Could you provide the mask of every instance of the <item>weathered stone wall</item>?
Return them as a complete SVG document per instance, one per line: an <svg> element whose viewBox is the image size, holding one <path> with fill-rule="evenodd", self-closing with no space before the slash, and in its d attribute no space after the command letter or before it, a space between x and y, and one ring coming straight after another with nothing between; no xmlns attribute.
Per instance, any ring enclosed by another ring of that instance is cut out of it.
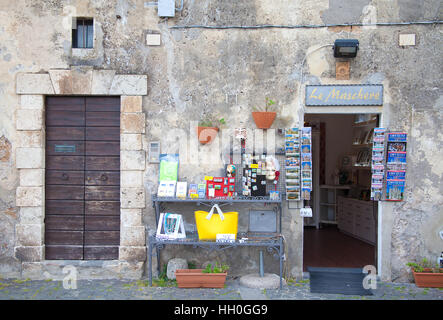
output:
<svg viewBox="0 0 443 320"><path fill-rule="evenodd" d="M211 114L216 119L224 117L229 127L254 127L251 112L252 106L262 106L267 95L278 101L279 113L273 127L280 128L299 124L303 116L303 84L336 83L384 83L384 104L382 113L385 127L409 132L406 202L383 204L383 275L385 279L406 280L409 276L404 264L419 257L435 258L442 248L442 241L436 233L443 228L442 151L442 105L441 68L442 25L425 25L362 27L233 29L172 28L178 25L252 26L264 24L289 25L426 20L442 20L442 6L439 0L418 1L414 0L361 0L269 1L261 0L227 1L198 1L184 0L184 10L168 20L158 18L156 8L141 0L87 1L12 1L0 0L0 198L0 276L20 276L21 266L14 254L19 213L16 201L16 189L20 182L17 167L17 149L24 138L35 144L38 137L22 134L41 114L37 112L22 114L16 80L23 73L45 72L85 65L100 70L114 70L116 74L147 74L148 93L142 100L146 127L141 136L142 149L146 151L148 141L160 141L164 153L179 152L180 137L194 135L191 122ZM302 221L296 210L290 210L285 207L283 219L289 271L294 276L301 275L302 257ZM220 175L221 162L216 144L199 147L199 165L180 163L180 178L189 182L198 182L206 174ZM335 62L330 45L336 38L359 38L360 50L356 59L351 61L351 80L335 81ZM94 17L95 25L95 41L93 50L71 49L71 16ZM149 195L157 190L158 165L147 163L143 173L143 182L146 190L145 205L142 214L147 236L155 232L154 216ZM256 270L257 254L251 251L247 259L243 250L226 252L235 269L244 272ZM413 47L399 47L398 40L399 33L416 33L417 45ZM147 46L145 35L152 32L161 34L161 46ZM182 248L166 250L163 259L183 254ZM139 137L127 135L125 144L140 146ZM198 262L206 260L206 254L190 253ZM66 93L79 83L61 83ZM127 173L127 181L138 178ZM266 262L272 269L277 263ZM195 152L189 152L190 157L196 157Z"/></svg>

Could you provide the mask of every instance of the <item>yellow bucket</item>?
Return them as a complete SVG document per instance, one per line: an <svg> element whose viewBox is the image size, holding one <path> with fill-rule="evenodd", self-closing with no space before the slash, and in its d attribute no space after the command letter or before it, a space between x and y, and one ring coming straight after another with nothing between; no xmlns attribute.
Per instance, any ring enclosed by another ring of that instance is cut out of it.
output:
<svg viewBox="0 0 443 320"><path fill-rule="evenodd" d="M201 240L215 240L217 234L235 234L235 240L237 236L238 224L238 212L229 212L223 213L224 220L222 220L219 214L214 213L209 220L205 218L208 216L209 212L203 211L195 211L195 217L199 238Z"/></svg>

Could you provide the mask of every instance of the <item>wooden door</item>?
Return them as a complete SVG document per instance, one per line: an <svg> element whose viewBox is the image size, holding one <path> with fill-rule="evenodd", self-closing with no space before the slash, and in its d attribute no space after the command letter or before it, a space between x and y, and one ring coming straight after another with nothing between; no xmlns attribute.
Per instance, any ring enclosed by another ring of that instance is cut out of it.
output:
<svg viewBox="0 0 443 320"><path fill-rule="evenodd" d="M48 97L46 101L46 192L45 233L46 259L68 259L81 260L104 259L109 260L118 259L118 248L120 235L120 97Z"/></svg>

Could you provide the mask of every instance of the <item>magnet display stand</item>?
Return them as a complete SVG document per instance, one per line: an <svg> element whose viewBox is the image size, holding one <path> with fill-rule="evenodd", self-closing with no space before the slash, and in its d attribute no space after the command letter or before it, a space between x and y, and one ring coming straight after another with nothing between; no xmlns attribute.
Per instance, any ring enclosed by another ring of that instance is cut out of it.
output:
<svg viewBox="0 0 443 320"><path fill-rule="evenodd" d="M387 135L387 141L386 172L386 193L385 200L390 201L400 201L404 200L404 195L406 171L406 155L407 133L401 132L389 132Z"/></svg>
<svg viewBox="0 0 443 320"><path fill-rule="evenodd" d="M286 200L291 201L298 201L301 199L300 176L300 166L301 162L300 151L300 132L299 128L285 128L285 169L286 175L285 179L286 183Z"/></svg>
<svg viewBox="0 0 443 320"><path fill-rule="evenodd" d="M302 127L301 138L301 184L302 196L303 200L311 200L312 182L312 158L311 145L312 140L311 127Z"/></svg>
<svg viewBox="0 0 443 320"><path fill-rule="evenodd" d="M385 200L388 201L400 201L404 200L404 195L406 171L406 157L407 133L401 132L389 132L384 128L374 128L372 156L372 160L371 195L371 199L375 201Z"/></svg>
<svg viewBox="0 0 443 320"><path fill-rule="evenodd" d="M386 128L374 128L372 153L371 168L372 177L371 175L371 199L375 201L379 201L383 199L383 183L385 172L385 138Z"/></svg>

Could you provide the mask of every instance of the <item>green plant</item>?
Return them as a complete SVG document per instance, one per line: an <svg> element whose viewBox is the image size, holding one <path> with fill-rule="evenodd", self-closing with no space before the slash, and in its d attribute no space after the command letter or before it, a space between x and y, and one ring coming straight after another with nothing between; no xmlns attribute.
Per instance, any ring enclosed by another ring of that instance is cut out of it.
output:
<svg viewBox="0 0 443 320"><path fill-rule="evenodd" d="M200 120L198 125L201 127L218 127L226 124L226 122L224 118L219 118L221 119L215 120L210 118L207 118Z"/></svg>
<svg viewBox="0 0 443 320"><path fill-rule="evenodd" d="M253 110L257 112L258 111L262 111L267 112L271 110L271 106L276 104L277 103L273 100L267 97L265 99L265 106L266 107L262 108L253 107Z"/></svg>
<svg viewBox="0 0 443 320"><path fill-rule="evenodd" d="M443 269L438 266L440 265L436 264L435 266L429 261L425 258L420 262L418 263L413 262L407 263L407 266L413 268L414 272L419 273L427 272L424 270L426 269L431 269L431 272L434 273L443 273Z"/></svg>
<svg viewBox="0 0 443 320"><path fill-rule="evenodd" d="M215 265L213 268L211 264L208 264L204 270L201 272L206 273L224 273L228 271L229 270L229 266L225 264L219 264L217 261Z"/></svg>

